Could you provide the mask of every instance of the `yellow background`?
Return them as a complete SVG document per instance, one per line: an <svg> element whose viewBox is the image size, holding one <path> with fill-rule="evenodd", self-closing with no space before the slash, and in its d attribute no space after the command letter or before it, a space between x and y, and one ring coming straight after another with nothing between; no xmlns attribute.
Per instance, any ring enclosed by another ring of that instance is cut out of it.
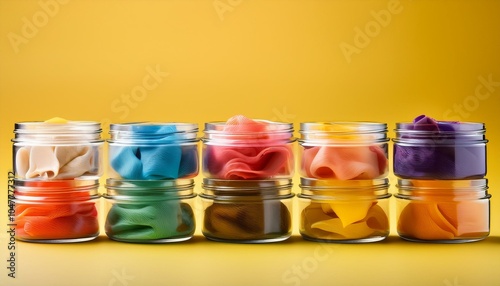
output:
<svg viewBox="0 0 500 286"><path fill-rule="evenodd" d="M244 114L250 117L294 122L313 121L362 120L387 122L392 133L396 122L410 120L422 113L440 119L486 122L488 140L488 175L492 197L491 214L491 237L479 243L456 245L417 244L402 241L396 236L393 221L392 235L386 242L363 245L320 244L302 241L296 232L288 242L265 245L240 245L208 242L198 233L190 242L165 245L139 245L111 242L103 235L91 243L63 245L17 243L17 279L7 278L6 262L0 263L0 285L446 285L500 285L500 191L500 32L500 1L452 1L288 0L245 0L65 1L61 3L50 0L32 1L0 0L0 164L2 193L0 211L0 261L7 260L6 207L6 173L11 167L11 140L14 122L47 119L56 116L77 120L95 120L103 123L105 138L109 122L154 121L182 121L199 123L226 119L235 114ZM159 81L142 81L150 74L149 69L162 71ZM346 57L340 47L350 45L357 51ZM378 24L376 18L388 13L391 17ZM123 97L135 93L135 99L127 104ZM490 79L489 90L479 79ZM362 41L359 30L370 35ZM300 267L302 272L292 272Z"/></svg>

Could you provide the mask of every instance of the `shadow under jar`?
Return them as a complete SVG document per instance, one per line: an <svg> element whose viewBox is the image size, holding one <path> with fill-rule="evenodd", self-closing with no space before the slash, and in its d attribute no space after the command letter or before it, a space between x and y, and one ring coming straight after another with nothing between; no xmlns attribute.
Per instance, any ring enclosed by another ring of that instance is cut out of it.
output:
<svg viewBox="0 0 500 286"><path fill-rule="evenodd" d="M196 194L193 193L194 183L192 179L165 180L125 180L107 179L106 184L107 192L104 196L106 200L107 212L105 226L106 235L113 240L125 242L146 243L159 243L178 242L188 240L192 237L195 231L195 217L193 205Z"/></svg>
<svg viewBox="0 0 500 286"><path fill-rule="evenodd" d="M198 140L197 135L198 129L197 124L188 123L139 122L139 123L110 124L109 155L109 178L132 180L154 180L188 178L194 178L199 172Z"/></svg>
<svg viewBox="0 0 500 286"><path fill-rule="evenodd" d="M324 242L355 243L361 243L381 241L387 237L390 231L389 216L389 199L392 195L388 193L388 179L338 181L301 178L301 192L298 196L299 200L300 221L299 228L300 233L304 239L313 241Z"/></svg>
<svg viewBox="0 0 500 286"><path fill-rule="evenodd" d="M26 180L14 180L16 238L23 241L50 243L65 243L80 242L92 240L99 235L98 208L98 188L99 184L97 180L54 180L48 181Z"/></svg>
<svg viewBox="0 0 500 286"><path fill-rule="evenodd" d="M205 237L215 241L245 243L263 243L283 241L291 237L292 227L291 211L293 195L291 191L292 186L291 179L259 180L222 180L205 178L203 182L203 192L198 195L202 198L203 212L203 223L202 232Z"/></svg>
<svg viewBox="0 0 500 286"><path fill-rule="evenodd" d="M249 123L237 125L226 124L226 122L214 122L205 124L203 143L203 156L202 165L204 177L208 178L232 180L252 180L282 178L291 178L294 174L293 137L293 124L289 123L274 122L265 120L253 120Z"/></svg>
<svg viewBox="0 0 500 286"><path fill-rule="evenodd" d="M443 180L468 179L476 179L483 178L487 172L487 165L485 127L483 123L433 121L425 124L409 123L398 123L395 132L393 162L394 173L397 177L411 179L439 179Z"/></svg>
<svg viewBox="0 0 500 286"><path fill-rule="evenodd" d="M97 179L103 174L102 161L102 148L104 142L101 138L101 123L82 121L63 121L59 122L23 122L15 124L13 144L13 167L16 179L36 179L52 180L71 179L92 180Z"/></svg>
<svg viewBox="0 0 500 286"><path fill-rule="evenodd" d="M301 177L310 178L336 180L367 180L383 178L388 174L388 146L387 127L386 123L364 122L307 122L301 124L299 144L300 172Z"/></svg>
<svg viewBox="0 0 500 286"><path fill-rule="evenodd" d="M487 179L467 180L420 180L398 179L398 193L395 194L397 211L397 230L400 237L406 240L424 242L451 243L473 242L484 239L489 235L490 227L490 195L487 191Z"/></svg>

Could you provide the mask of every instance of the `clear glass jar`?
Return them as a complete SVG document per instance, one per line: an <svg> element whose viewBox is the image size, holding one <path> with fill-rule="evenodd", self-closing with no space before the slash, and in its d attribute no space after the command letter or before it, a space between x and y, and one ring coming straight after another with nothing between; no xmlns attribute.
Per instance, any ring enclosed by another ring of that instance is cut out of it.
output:
<svg viewBox="0 0 500 286"><path fill-rule="evenodd" d="M211 240L227 242L250 243L263 243L283 241L291 237L292 227L291 213L293 196L291 192L292 184L290 179L262 180L222 180L205 178L203 182L203 192L198 195L202 198L203 212L203 221L202 232L205 237Z"/></svg>
<svg viewBox="0 0 500 286"><path fill-rule="evenodd" d="M16 178L23 179L76 179L89 180L98 179L102 174L102 149L101 128L100 123L79 121L62 121L60 122L23 122L15 124L13 144L13 168Z"/></svg>
<svg viewBox="0 0 500 286"><path fill-rule="evenodd" d="M337 180L359 180L364 179L368 180L387 177L388 171L388 146L387 127L386 123L362 122L307 122L301 124L299 144L300 176L306 178Z"/></svg>
<svg viewBox="0 0 500 286"><path fill-rule="evenodd" d="M336 181L301 178L301 186L302 192L298 194L300 217L299 231L303 238L307 240L326 242L358 243L373 242L385 239L390 234L389 213L389 199L392 195L388 193L388 179Z"/></svg>
<svg viewBox="0 0 500 286"><path fill-rule="evenodd" d="M253 120L246 123L235 125L218 122L206 123L203 138L203 175L208 178L235 180L241 179L248 180L253 180L279 178L293 178L294 168L293 143L293 124L260 120Z"/></svg>
<svg viewBox="0 0 500 286"><path fill-rule="evenodd" d="M191 178L195 177L198 173L199 169L198 142L197 134L198 130L197 124L189 123L164 123L143 122L139 123L110 124L109 157L109 178L132 180L155 180L168 179Z"/></svg>
<svg viewBox="0 0 500 286"><path fill-rule="evenodd" d="M22 180L14 179L16 238L23 241L53 243L65 243L89 241L99 236L98 207L98 188L99 184L97 180L53 180L49 181L33 180Z"/></svg>
<svg viewBox="0 0 500 286"><path fill-rule="evenodd" d="M404 239L412 241L451 243L470 242L484 239L489 235L490 227L490 195L487 191L487 179L467 180L420 180L398 179L398 192L395 196L397 200L397 232Z"/></svg>
<svg viewBox="0 0 500 286"><path fill-rule="evenodd" d="M456 122L434 121L429 120L425 123L397 123L395 131L393 165L395 175L401 178L416 179L476 179L483 178L487 172L486 150L485 127L483 123Z"/></svg>
<svg viewBox="0 0 500 286"><path fill-rule="evenodd" d="M125 242L146 243L161 243L176 242L188 240L192 237L195 231L196 224L193 205L196 194L193 193L194 183L193 179L163 180L125 180L107 179L106 184L107 193L103 196L106 200L107 212L105 226L106 235L113 240Z"/></svg>

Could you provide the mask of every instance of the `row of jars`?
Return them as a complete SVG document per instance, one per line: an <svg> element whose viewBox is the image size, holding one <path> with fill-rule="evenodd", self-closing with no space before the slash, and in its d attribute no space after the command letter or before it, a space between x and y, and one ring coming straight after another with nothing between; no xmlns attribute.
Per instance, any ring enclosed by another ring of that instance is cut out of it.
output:
<svg viewBox="0 0 500 286"><path fill-rule="evenodd" d="M287 239L291 233L292 176L294 163L293 148L293 124L238 118L234 121L206 123L203 142L202 172L204 176L201 197L204 205L203 233L215 239L245 242L266 242ZM299 196L301 215L300 232L304 237L315 240L357 242L380 240L389 234L388 211L388 142L386 124L364 122L322 123L301 123L299 150L301 189ZM108 177L105 196L112 206L107 215L105 230L111 238L124 241L176 241L189 239L194 232L194 211L190 200L194 198L192 178L198 174L197 124L183 123L131 123L110 125ZM84 234L77 231L71 240L91 239L96 236L97 215L93 200L97 199L97 179L102 172L102 144L100 124L91 122L27 122L16 124L14 144L14 168L16 176L18 219L18 238L26 240L57 240L61 225L90 227ZM395 141L394 172L399 177L397 197L404 201L420 201L432 196L444 202L435 208L447 208L447 212L440 211L439 215L455 217L454 231L467 225L487 225L489 231L489 196L485 179L481 179L486 172L486 143L483 123L462 123L459 129L437 140L433 134L411 130L412 136L405 136L404 123L400 123ZM419 182L433 172L439 172L449 184L420 187ZM480 222L467 219L468 205L481 205L488 215ZM441 153L439 148L445 148L449 158L433 158L434 165L443 163L443 167L428 168L430 158ZM68 205L69 211L59 206L43 210L44 214L37 214L39 205ZM431 205L411 213L432 212ZM460 170L455 167L464 161L474 161ZM42 215L48 221L34 227ZM434 227L422 219L421 228ZM461 189L475 190L462 197ZM415 224L418 216L403 224ZM456 200L472 202L465 207ZM36 228L54 235L37 233ZM442 193L445 188L452 188L453 192ZM453 179L468 179L455 184ZM469 226L467 233L475 232ZM438 226L444 222L434 221ZM422 151L429 157L423 158Z"/></svg>
<svg viewBox="0 0 500 286"><path fill-rule="evenodd" d="M91 122L48 123L43 122L16 123L14 143L14 170L17 179L97 179L103 174L103 142L99 123ZM132 123L128 124L111 124L110 128L108 177L117 179L138 180L193 178L198 174L198 125L187 123ZM346 180L377 179L386 177L388 173L388 149L387 126L382 123L301 123L298 157L300 161L299 174L305 178ZM251 128L247 131L232 132L226 122L206 123L203 139L202 174L207 178L233 180L238 179L253 180L292 177L294 171L293 138L293 124L272 122L263 126L267 129ZM484 123L461 123L456 125L456 130L437 133L424 130L411 130L411 123L398 123L394 147L394 174L399 178L453 180L483 178L486 174L486 144Z"/></svg>
<svg viewBox="0 0 500 286"><path fill-rule="evenodd" d="M262 243L286 240L292 234L294 195L291 191L292 185L288 179L251 181L205 180L198 198L192 179L153 181L124 181L108 179L106 183L105 204L105 231L107 236L114 240L127 242L158 243L183 241L191 238L195 234L198 203L202 205L202 234L210 239L229 242ZM389 213L391 196L387 191L387 180L382 178L373 182L355 181L359 186L329 186L327 181L301 180L301 194L297 197L299 211L298 226L300 233L304 239L316 241L358 243L384 240L390 233ZM94 180L59 180L39 183L16 179L14 187L16 194L16 235L19 240L38 242L78 242L91 240L98 236L100 220L98 213L102 201L98 192L99 184ZM431 233L437 234L421 240L440 242L463 242L483 239L489 235L489 201L486 197L486 183L484 179L470 180L465 184L455 180L453 189L446 185L437 185L433 188L416 187L422 180L398 179L399 194L407 198L398 197L398 233L404 238L406 228L419 230L423 235ZM407 208L408 201L414 205L412 221L400 213ZM450 219L455 223L444 223ZM432 200L433 204L425 200Z"/></svg>

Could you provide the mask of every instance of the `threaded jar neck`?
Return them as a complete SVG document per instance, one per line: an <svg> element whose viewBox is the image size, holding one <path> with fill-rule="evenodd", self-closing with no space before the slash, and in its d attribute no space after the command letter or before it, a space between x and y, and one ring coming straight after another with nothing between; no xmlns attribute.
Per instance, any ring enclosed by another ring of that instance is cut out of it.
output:
<svg viewBox="0 0 500 286"><path fill-rule="evenodd" d="M340 145L363 145L377 143L384 143L389 141L387 134L387 124L374 122L306 122L301 123L299 132L300 136L299 143L304 146L323 145L335 146Z"/></svg>
<svg viewBox="0 0 500 286"><path fill-rule="evenodd" d="M108 178L106 181L106 191L105 198L123 201L138 202L174 199L187 199L197 196L193 193L194 185L194 179L160 180L125 180Z"/></svg>
<svg viewBox="0 0 500 286"><path fill-rule="evenodd" d="M102 129L101 128L101 123L89 121L70 121L62 123L43 122L24 122L16 123L14 132L15 138L11 140L16 144L31 143L36 143L41 145L46 144L76 144L84 142L87 143L95 143L104 142L101 138Z"/></svg>
<svg viewBox="0 0 500 286"><path fill-rule="evenodd" d="M197 136L198 128L197 124L191 123L173 123L151 122L138 122L134 123L111 124L109 133L111 138L107 142L118 144L136 144L136 143L149 145L174 143L174 144L190 142L197 142L198 140Z"/></svg>
<svg viewBox="0 0 500 286"><path fill-rule="evenodd" d="M293 123L288 123L278 122L256 119L250 124L232 125L225 122L214 122L206 123L205 126L204 135L202 139L205 144L239 145L266 144L275 142L281 144L296 141L293 137Z"/></svg>
<svg viewBox="0 0 500 286"><path fill-rule="evenodd" d="M398 192L395 196L402 199L419 200L426 200L431 199L453 201L484 199L488 199L492 196L488 192L487 179L461 180L426 180L404 179L398 179L397 188L398 188Z"/></svg>
<svg viewBox="0 0 500 286"><path fill-rule="evenodd" d="M343 181L339 180L326 180L307 178L301 178L301 182L300 186L301 190L300 198L306 198L318 200L365 200L381 199L388 198L392 195L388 193L389 184L387 178L370 180L347 180Z"/></svg>
<svg viewBox="0 0 500 286"><path fill-rule="evenodd" d="M291 192L292 186L292 179L256 180L228 180L204 178L202 186L203 191L200 195L200 197L208 199L227 200L251 200L274 199L283 199L290 198L294 196Z"/></svg>

